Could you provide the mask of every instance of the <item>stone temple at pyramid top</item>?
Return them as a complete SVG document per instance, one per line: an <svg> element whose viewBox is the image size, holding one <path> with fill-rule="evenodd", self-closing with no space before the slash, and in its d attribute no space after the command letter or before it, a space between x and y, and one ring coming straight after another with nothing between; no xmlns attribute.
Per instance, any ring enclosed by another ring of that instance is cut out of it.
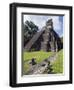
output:
<svg viewBox="0 0 74 90"><path fill-rule="evenodd" d="M49 19L46 23L46 27L50 29L53 29L53 23L52 19Z"/></svg>

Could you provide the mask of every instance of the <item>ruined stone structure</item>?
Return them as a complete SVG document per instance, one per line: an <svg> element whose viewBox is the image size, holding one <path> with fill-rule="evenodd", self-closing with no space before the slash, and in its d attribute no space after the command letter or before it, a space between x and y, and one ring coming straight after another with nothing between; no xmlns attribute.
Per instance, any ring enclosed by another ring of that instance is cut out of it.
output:
<svg viewBox="0 0 74 90"><path fill-rule="evenodd" d="M29 64L30 64L29 68L30 66L28 73L28 75L37 74L44 74L45 72L49 74L51 73L52 74L56 72L52 72L53 68L52 70L52 66L51 62L55 61L57 57L57 54L55 54L45 59L41 62L40 63L36 63L35 59L32 59ZM34 61L33 62L33 60L34 60Z"/></svg>
<svg viewBox="0 0 74 90"><path fill-rule="evenodd" d="M47 21L45 26L43 27L41 31L37 32L32 38L26 45L24 49L28 51L33 51L34 50L39 51L37 50L50 51L57 51L61 49L62 49L63 46L62 45L60 38L57 33L53 30L53 24L52 19L51 19Z"/></svg>
<svg viewBox="0 0 74 90"><path fill-rule="evenodd" d="M52 20L50 20L46 22L45 30L42 36L43 36L43 41L41 43L41 50L47 51L50 46L52 51L53 49L54 51L54 37L52 33L51 32L52 28L53 30L53 24ZM51 39L51 40L48 39L52 38ZM50 36L51 36L51 37L50 38Z"/></svg>

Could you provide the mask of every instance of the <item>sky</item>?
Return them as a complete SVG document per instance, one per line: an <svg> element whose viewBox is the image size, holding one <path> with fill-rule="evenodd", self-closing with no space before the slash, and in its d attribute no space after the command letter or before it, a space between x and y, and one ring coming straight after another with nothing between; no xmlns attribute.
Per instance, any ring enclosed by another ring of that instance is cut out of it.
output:
<svg viewBox="0 0 74 90"><path fill-rule="evenodd" d="M24 13L23 20L24 24L26 20L34 22L34 24L38 26L40 31L42 27L45 26L47 20L48 21L50 19L52 19L53 23L53 27L57 34L61 37L63 37L63 17L65 16L55 16L51 15L53 16L49 15L50 16L42 15L25 15Z"/></svg>

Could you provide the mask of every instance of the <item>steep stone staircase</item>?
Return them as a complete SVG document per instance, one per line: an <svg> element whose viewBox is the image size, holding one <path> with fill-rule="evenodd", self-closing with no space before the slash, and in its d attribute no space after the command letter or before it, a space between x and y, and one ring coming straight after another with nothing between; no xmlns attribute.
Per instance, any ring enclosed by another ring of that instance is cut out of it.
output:
<svg viewBox="0 0 74 90"><path fill-rule="evenodd" d="M38 40L39 36L43 33L44 29L43 27L42 30L36 33L32 38L26 45L24 49L25 50L29 51L33 44Z"/></svg>

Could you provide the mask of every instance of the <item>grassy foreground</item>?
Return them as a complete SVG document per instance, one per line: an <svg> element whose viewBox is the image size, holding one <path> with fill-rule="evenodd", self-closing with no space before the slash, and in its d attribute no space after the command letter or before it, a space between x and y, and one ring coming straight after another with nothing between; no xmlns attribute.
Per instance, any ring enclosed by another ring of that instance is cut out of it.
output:
<svg viewBox="0 0 74 90"><path fill-rule="evenodd" d="M28 71L30 67L29 66L28 60L29 61L33 58L35 58L37 63L39 63L53 54L52 52L36 51L34 52L24 52L23 55L23 74L27 74ZM58 52L57 53L57 58L52 64L52 68L54 73L63 73L63 50L62 50Z"/></svg>
<svg viewBox="0 0 74 90"><path fill-rule="evenodd" d="M23 55L23 74L27 74L28 71L30 67L29 68L29 63L27 63L33 59L31 58L35 58L37 63L39 63L45 59L52 55L52 52L48 52L40 51L34 51L36 52L32 51L34 52L24 52Z"/></svg>
<svg viewBox="0 0 74 90"><path fill-rule="evenodd" d="M63 50L59 51L57 54L57 58L52 64L52 66L53 72L58 73L63 73Z"/></svg>
<svg viewBox="0 0 74 90"><path fill-rule="evenodd" d="M36 51L34 52L24 52L24 61L29 61L33 58L35 58L37 63L41 62L42 61L52 55L52 52L48 52L40 51Z"/></svg>

